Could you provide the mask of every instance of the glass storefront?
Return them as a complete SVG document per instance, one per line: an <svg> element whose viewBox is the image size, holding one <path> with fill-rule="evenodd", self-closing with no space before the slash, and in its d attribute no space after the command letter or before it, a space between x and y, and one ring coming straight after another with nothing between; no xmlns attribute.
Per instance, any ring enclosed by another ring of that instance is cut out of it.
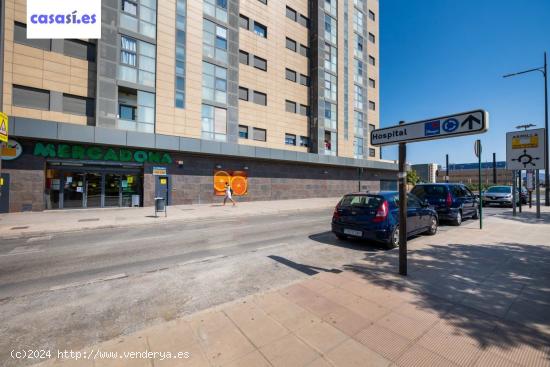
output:
<svg viewBox="0 0 550 367"><path fill-rule="evenodd" d="M46 185L45 189L46 209L89 208L142 206L142 200L143 170L141 166L130 166L126 165L114 166L100 166L62 162L48 162L46 173Z"/></svg>

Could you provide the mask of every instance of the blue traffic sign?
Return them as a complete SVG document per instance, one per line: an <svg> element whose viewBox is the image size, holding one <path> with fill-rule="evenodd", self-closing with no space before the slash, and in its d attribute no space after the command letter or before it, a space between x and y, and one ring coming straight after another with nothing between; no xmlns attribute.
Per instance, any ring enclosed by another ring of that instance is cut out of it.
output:
<svg viewBox="0 0 550 367"><path fill-rule="evenodd" d="M443 130L446 132L452 132L456 130L459 126L459 124L458 120L454 118L450 118L450 119L445 120L442 125Z"/></svg>
<svg viewBox="0 0 550 367"><path fill-rule="evenodd" d="M429 136L438 135L440 134L440 121L438 120L434 120L436 121L430 121L425 123L425 136Z"/></svg>

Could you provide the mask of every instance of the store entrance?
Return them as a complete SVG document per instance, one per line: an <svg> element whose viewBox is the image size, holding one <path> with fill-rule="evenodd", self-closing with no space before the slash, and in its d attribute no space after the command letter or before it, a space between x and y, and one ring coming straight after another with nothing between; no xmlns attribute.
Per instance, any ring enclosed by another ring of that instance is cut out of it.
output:
<svg viewBox="0 0 550 367"><path fill-rule="evenodd" d="M142 200L142 182L143 172L141 168L127 167L98 167L81 165L77 166L68 164L55 163L47 165L45 196L47 209L89 208L141 206Z"/></svg>

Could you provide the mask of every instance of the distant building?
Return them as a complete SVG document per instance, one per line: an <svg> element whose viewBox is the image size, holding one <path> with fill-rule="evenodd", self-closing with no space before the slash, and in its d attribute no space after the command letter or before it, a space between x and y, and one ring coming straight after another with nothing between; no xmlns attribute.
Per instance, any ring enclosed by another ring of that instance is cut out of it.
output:
<svg viewBox="0 0 550 367"><path fill-rule="evenodd" d="M416 171L422 182L429 183L435 183L437 178L438 165L435 163L428 163L426 164L419 164L411 165L411 168Z"/></svg>
<svg viewBox="0 0 550 367"><path fill-rule="evenodd" d="M482 184L487 185L495 184L502 185L511 185L513 178L512 171L506 170L506 161L496 162L496 183L494 183L493 176L493 162L482 162L481 167L481 174ZM449 164L449 182L456 182L466 184L478 184L478 163L463 163L459 164ZM446 169L442 167L438 169L437 182L445 182Z"/></svg>

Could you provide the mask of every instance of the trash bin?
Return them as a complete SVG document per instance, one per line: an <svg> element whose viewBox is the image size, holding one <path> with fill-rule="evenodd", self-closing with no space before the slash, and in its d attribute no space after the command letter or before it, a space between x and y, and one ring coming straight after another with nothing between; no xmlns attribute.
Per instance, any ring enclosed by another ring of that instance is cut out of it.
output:
<svg viewBox="0 0 550 367"><path fill-rule="evenodd" d="M140 195L132 195L131 198L132 207L139 207L140 205Z"/></svg>
<svg viewBox="0 0 550 367"><path fill-rule="evenodd" d="M155 208L156 212L160 212L165 211L165 198L161 197L155 197Z"/></svg>

